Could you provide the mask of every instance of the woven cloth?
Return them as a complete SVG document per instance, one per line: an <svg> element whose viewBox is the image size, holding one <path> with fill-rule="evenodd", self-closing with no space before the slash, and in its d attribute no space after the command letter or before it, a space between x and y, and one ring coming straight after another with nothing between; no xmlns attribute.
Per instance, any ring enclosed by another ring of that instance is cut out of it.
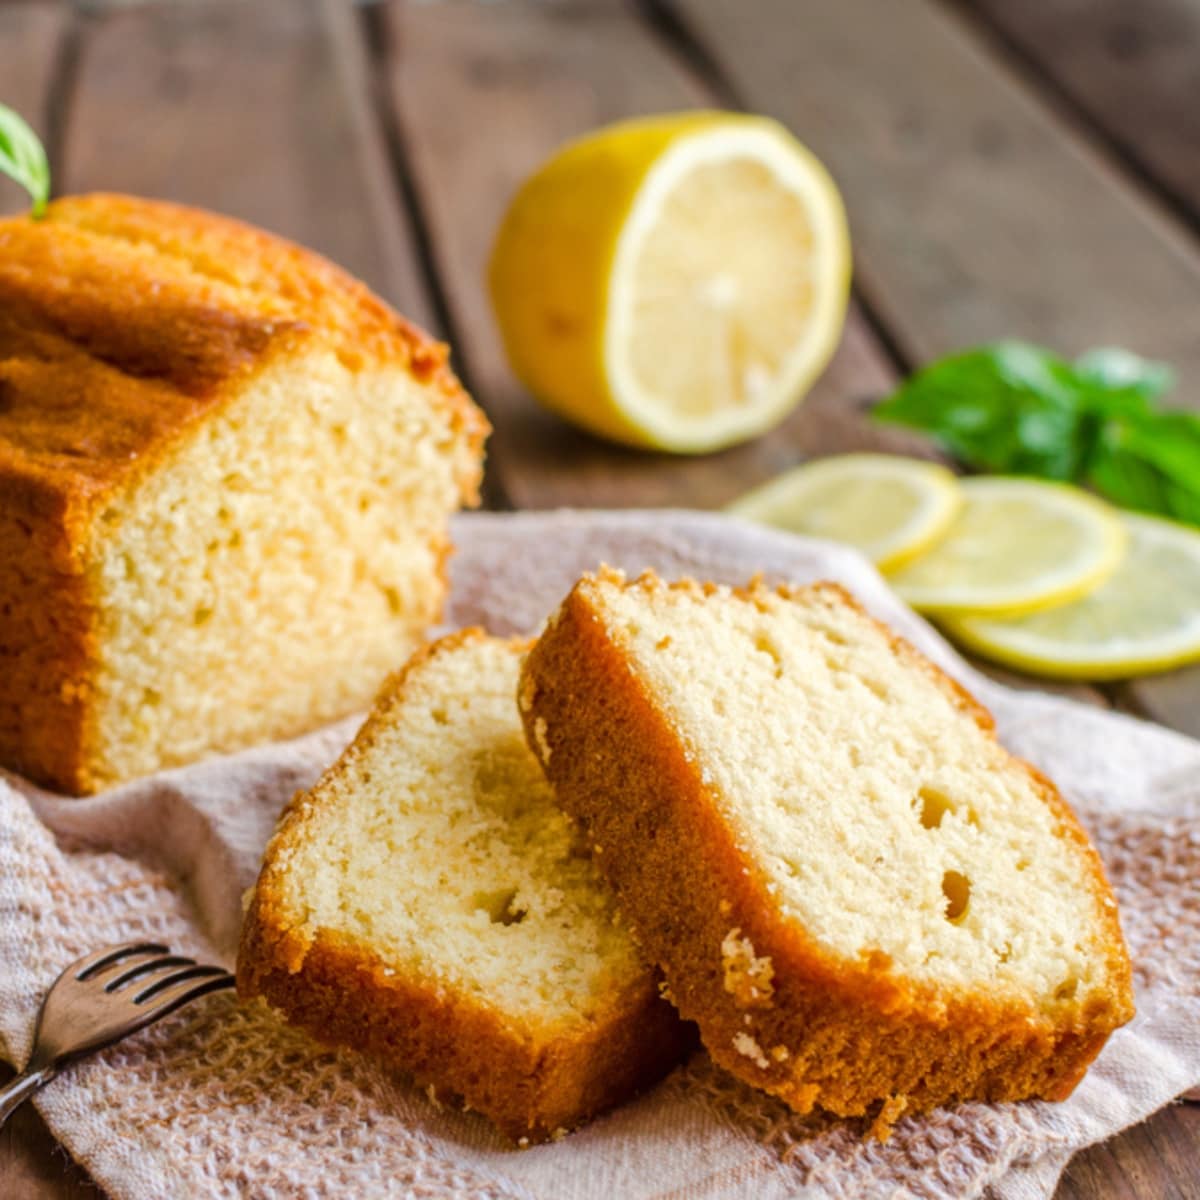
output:
<svg viewBox="0 0 1200 1200"><path fill-rule="evenodd" d="M1138 1016L1112 1039L1073 1096L1065 1104L969 1105L899 1122L887 1144L863 1140L849 1123L806 1120L731 1078L700 1052L653 1090L559 1143L514 1152L479 1117L436 1107L424 1094L354 1053L320 1048L259 1005L240 1008L231 993L216 994L66 1072L35 1100L51 1130L112 1197L472 1197L529 1200L638 1200L651 1197L965 1197L989 1194L1004 1200L1048 1196L1073 1151L1128 1126L1200 1081L1200 744L1162 729L1045 695L1007 690L974 672L852 552L700 513L566 513L464 516L457 521L449 626L480 623L497 633L534 630L581 572L600 563L740 583L758 571L778 580L837 579L993 709L1003 742L1055 778L1097 843L1116 890L1135 965ZM253 881L262 848L281 805L333 760L356 726L349 721L302 739L170 772L82 801L52 796L12 776L0 777L0 1047L9 1061L24 1062L40 996L64 964L103 944L147 937L229 965L235 953L242 891Z"/></svg>

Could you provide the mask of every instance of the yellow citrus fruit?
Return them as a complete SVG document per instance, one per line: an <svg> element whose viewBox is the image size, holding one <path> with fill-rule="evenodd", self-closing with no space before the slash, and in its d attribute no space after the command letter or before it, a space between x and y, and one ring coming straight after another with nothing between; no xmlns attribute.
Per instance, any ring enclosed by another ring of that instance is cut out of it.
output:
<svg viewBox="0 0 1200 1200"><path fill-rule="evenodd" d="M489 263L491 300L512 368L535 397L562 417L600 436L624 443L685 453L703 452L748 439L775 425L803 396L836 349L844 319L852 263L842 200L824 167L781 126L767 118L719 112L661 115L612 125L564 147L521 186L503 221Z"/></svg>
<svg viewBox="0 0 1200 1200"><path fill-rule="evenodd" d="M1077 600L1101 584L1117 567L1126 551L1127 533L1114 509L1079 488L1021 478L983 477L960 480L963 506L947 533L928 552L890 576L893 587L914 608L936 614L1021 615Z"/></svg>
<svg viewBox="0 0 1200 1200"><path fill-rule="evenodd" d="M921 460L882 454L859 453L827 457L803 464L763 484L728 506L728 512L797 533L843 542L858 548L882 570L896 569L928 550L950 527L962 503L958 483L952 472L940 465Z"/></svg>
<svg viewBox="0 0 1200 1200"><path fill-rule="evenodd" d="M1128 514L1120 517L1129 534L1129 551L1115 573L1082 600L1014 620L967 617L951 618L944 623L950 635L984 656L1035 673L1062 678L1109 679L1173 668L1200 659L1200 532L1166 520Z"/></svg>

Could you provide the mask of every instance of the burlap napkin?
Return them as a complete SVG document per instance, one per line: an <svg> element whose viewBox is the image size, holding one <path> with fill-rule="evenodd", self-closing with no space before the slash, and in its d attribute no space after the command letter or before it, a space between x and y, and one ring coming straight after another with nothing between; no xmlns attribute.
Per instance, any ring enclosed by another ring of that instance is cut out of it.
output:
<svg viewBox="0 0 1200 1200"><path fill-rule="evenodd" d="M701 1053L648 1094L562 1142L521 1152L510 1151L480 1118L437 1108L420 1093L354 1054L322 1050L259 1007L241 1009L229 993L214 996L68 1072L36 1100L53 1133L114 1197L468 1196L555 1200L636 1200L651 1197L965 1197L990 1191L1002 1200L1047 1196L1072 1152L1133 1123L1200 1081L1200 745L1166 731L1050 697L1009 691L977 675L892 595L874 571L853 553L711 516L660 513L472 515L458 521L450 625L480 623L497 632L535 629L580 572L601 562L738 582L758 571L789 581L836 578L979 695L995 711L1004 742L1055 777L1095 838L1114 882L1136 967L1138 1018L1113 1038L1074 1096L1064 1104L974 1105L900 1122L888 1144L862 1141L848 1124L807 1122L723 1074ZM279 807L333 758L355 727L347 722L310 737L163 775L91 799L64 801L10 777L0 783L0 1037L6 1058L24 1061L41 992L68 960L102 944L149 936L203 957L233 961L242 891L254 878L260 852Z"/></svg>

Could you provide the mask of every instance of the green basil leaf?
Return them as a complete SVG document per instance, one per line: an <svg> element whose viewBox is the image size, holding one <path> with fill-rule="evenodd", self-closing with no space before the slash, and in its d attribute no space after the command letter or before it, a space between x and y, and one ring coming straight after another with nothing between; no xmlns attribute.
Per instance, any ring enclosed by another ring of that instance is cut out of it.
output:
<svg viewBox="0 0 1200 1200"><path fill-rule="evenodd" d="M50 174L48 162L43 146L27 123L12 109L0 104L0 173L6 174L27 190L33 199L32 214L36 219L44 213L49 198L50 186Z"/></svg>
<svg viewBox="0 0 1200 1200"><path fill-rule="evenodd" d="M1080 388L1070 365L1050 353L1021 342L1004 342L954 355L918 372L873 411L876 419L911 426L932 434L954 455L972 467L987 471L1034 475L1062 480L1074 478L1081 469L1085 447L1085 410Z"/></svg>
<svg viewBox="0 0 1200 1200"><path fill-rule="evenodd" d="M1130 395L1147 401L1155 399L1169 391L1175 383L1175 374L1168 365L1145 359L1125 349L1117 347L1104 347L1091 350L1079 357L1074 364L1076 374L1092 391Z"/></svg>
<svg viewBox="0 0 1200 1200"><path fill-rule="evenodd" d="M1200 526L1200 417L1187 412L1159 412L1111 419L1105 424L1089 458L1086 478L1099 492L1122 506L1170 517Z"/></svg>

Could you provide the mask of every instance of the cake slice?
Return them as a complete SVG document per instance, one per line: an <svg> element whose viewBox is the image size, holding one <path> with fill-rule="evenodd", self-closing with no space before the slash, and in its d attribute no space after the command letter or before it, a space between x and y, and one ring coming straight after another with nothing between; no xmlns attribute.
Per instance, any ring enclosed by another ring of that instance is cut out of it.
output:
<svg viewBox="0 0 1200 1200"><path fill-rule="evenodd" d="M868 615L837 585L735 589L644 576L633 582L607 570L580 580L527 658L518 695L527 734L567 812L582 823L596 862L611 884L644 952L661 966L679 1012L698 1023L706 1049L728 1070L806 1113L816 1105L839 1115L872 1115L881 1135L899 1115L962 1099L1066 1098L1112 1031L1133 1015L1130 966L1110 888L1088 839L1052 783L998 745L989 713L927 660Z"/></svg>
<svg viewBox="0 0 1200 1200"><path fill-rule="evenodd" d="M0 763L62 792L91 793L154 771L301 732L368 706L387 672L410 653L442 611L450 513L477 498L486 423L449 369L445 347L432 341L332 263L279 238L214 214L132 197L88 194L55 201L40 221L24 216L0 221Z"/></svg>
<svg viewBox="0 0 1200 1200"><path fill-rule="evenodd" d="M246 916L238 962L238 988L244 998L260 995L318 1038L376 1053L440 1097L459 1096L518 1143L556 1136L653 1082L677 1062L688 1043L688 1029L658 994L659 980L616 919L612 901L524 740L514 697L523 642L493 639L475 629L448 637L420 652L386 688L354 744L315 786L290 804L269 846Z"/></svg>

